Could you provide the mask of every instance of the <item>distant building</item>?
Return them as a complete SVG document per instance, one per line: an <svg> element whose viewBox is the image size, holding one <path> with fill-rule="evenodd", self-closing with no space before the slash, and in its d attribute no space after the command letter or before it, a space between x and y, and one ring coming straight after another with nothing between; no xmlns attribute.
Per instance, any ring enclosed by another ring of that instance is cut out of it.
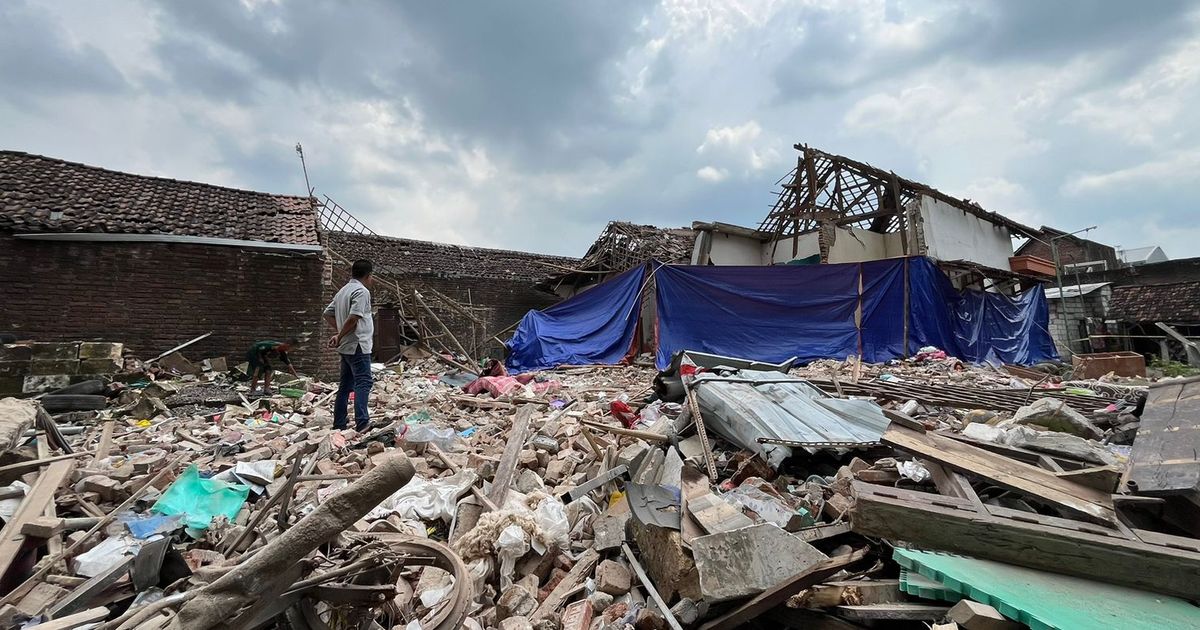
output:
<svg viewBox="0 0 1200 630"><path fill-rule="evenodd" d="M1127 265L1133 266L1156 263L1167 262L1169 259L1160 247L1155 246L1118 250L1121 261Z"/></svg>

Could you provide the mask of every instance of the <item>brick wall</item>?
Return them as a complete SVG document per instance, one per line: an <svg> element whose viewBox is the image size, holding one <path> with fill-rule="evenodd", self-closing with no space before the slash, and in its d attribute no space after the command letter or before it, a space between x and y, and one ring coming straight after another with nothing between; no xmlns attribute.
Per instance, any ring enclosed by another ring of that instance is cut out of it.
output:
<svg viewBox="0 0 1200 630"><path fill-rule="evenodd" d="M1107 261L1109 268L1115 268L1119 266L1115 250L1111 247L1088 240L1077 240L1073 238L1061 238L1056 241L1060 265L1067 265L1084 262ZM1020 248L1020 254L1039 257L1050 261L1054 260L1053 250L1048 243L1032 240ZM1045 241L1049 241L1052 235L1044 235L1040 237Z"/></svg>
<svg viewBox="0 0 1200 630"><path fill-rule="evenodd" d="M318 324L325 302L322 284L324 261L320 254L252 251L229 247L183 244L25 241L0 233L0 331L39 341L101 340L125 343L127 356L147 358L211 330L210 337L183 352L192 360L221 356L240 363L252 341L314 332L314 340L295 354L299 370L317 373L324 331Z"/></svg>
<svg viewBox="0 0 1200 630"><path fill-rule="evenodd" d="M435 289L464 305L471 304L476 317L485 322L485 326L475 325L473 330L471 320L455 310L438 307L434 300L427 300L432 310L451 330L458 340L481 357L503 357L503 349L493 340L479 348L470 347L472 338L494 333L520 320L529 310L546 308L561 300L558 296L533 288L533 281L455 276L449 277L432 274L387 274L386 279L422 289ZM349 279L349 266L341 262L332 265L332 281L328 293L328 298ZM374 306L379 307L386 301L388 291L381 283L376 285L373 296ZM506 338L512 335L510 331L499 337ZM375 357L381 361L391 357Z"/></svg>

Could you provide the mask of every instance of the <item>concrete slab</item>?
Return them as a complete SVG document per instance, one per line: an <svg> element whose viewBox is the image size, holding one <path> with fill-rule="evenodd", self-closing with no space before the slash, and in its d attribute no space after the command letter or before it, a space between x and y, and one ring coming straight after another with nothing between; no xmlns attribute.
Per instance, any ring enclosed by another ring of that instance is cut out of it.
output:
<svg viewBox="0 0 1200 630"><path fill-rule="evenodd" d="M700 588L706 601L714 602L749 597L772 587L788 578L828 559L822 552L795 536L772 524L766 523L726 532L699 537L692 541L693 554L700 576Z"/></svg>

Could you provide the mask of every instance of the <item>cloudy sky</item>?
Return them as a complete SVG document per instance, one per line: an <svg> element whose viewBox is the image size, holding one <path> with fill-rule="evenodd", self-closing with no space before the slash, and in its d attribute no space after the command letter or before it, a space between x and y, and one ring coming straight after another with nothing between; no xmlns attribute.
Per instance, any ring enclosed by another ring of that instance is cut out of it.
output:
<svg viewBox="0 0 1200 630"><path fill-rule="evenodd" d="M306 1L3 0L0 14L0 146L117 169L282 193L303 194L304 182L293 146L303 142L312 183L383 234L580 256L609 218L676 227L700 218L756 226L772 203L774 184L795 163L795 142L864 160L1029 223L1072 230L1098 224L1091 237L1123 248L1159 244L1172 257L1200 256L1200 5L1172 1L1134 2L1010 0L983 2L665 0L660 3L605 1L434 2Z"/></svg>

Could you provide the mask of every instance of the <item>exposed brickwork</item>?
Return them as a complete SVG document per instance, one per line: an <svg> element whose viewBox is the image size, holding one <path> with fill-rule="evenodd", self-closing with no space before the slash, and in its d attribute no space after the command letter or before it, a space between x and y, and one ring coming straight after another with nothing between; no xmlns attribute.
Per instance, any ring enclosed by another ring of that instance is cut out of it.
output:
<svg viewBox="0 0 1200 630"><path fill-rule="evenodd" d="M472 304L475 315L486 323L486 331L476 323L473 336L498 333L502 329L520 320L529 310L545 308L559 302L558 296L536 289L528 280L469 277L441 277L426 273L396 273L390 268L386 277L408 286L439 291L465 305ZM462 343L469 346L473 335L472 322L462 314L450 309L438 308L436 303L430 303L432 309ZM328 299L349 277L349 266L339 263L332 266L332 281L326 293ZM502 349L496 341L492 340L480 348L466 348L483 356L502 357ZM389 289L377 283L373 293L373 302L377 307L386 304L392 297ZM336 357L330 356L331 364L336 368ZM376 357L383 361L391 357Z"/></svg>
<svg viewBox="0 0 1200 630"><path fill-rule="evenodd" d="M1027 255L1039 257L1051 261L1055 260L1053 249L1049 244L1052 238L1059 237L1054 241L1058 252L1060 265L1068 265L1085 262L1106 261L1110 270L1120 266L1115 250L1111 247L1097 242L1072 236L1063 236L1061 231L1043 227L1038 241L1031 239L1020 247L1014 255Z"/></svg>
<svg viewBox="0 0 1200 630"><path fill-rule="evenodd" d="M301 370L316 371L324 331L317 324L325 303L322 282L324 263L321 255L247 251L232 247L147 243L109 243L25 241L0 233L0 331L39 341L103 340L124 342L127 356L147 358L211 330L214 335L185 351L185 355L195 360L221 355L239 364L252 341L308 332L318 333L308 347L293 353Z"/></svg>

